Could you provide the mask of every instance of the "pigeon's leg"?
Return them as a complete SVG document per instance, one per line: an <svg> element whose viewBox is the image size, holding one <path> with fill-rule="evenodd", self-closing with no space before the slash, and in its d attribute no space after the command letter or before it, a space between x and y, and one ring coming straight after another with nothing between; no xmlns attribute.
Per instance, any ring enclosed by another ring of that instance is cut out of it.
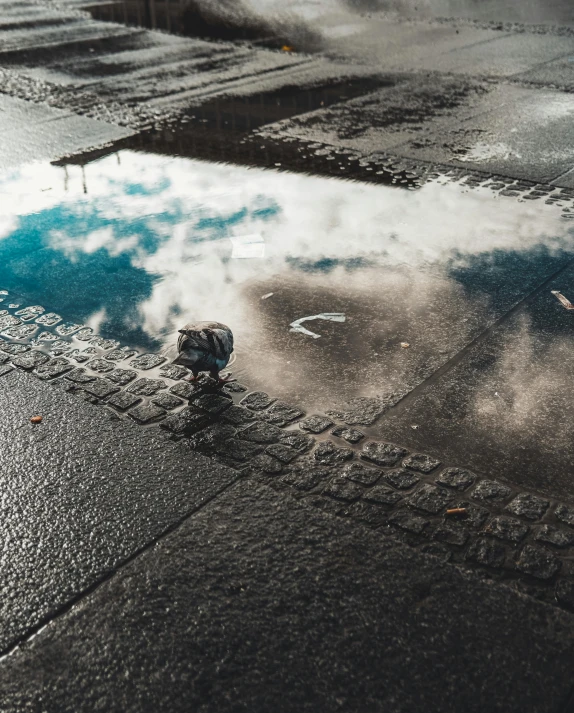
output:
<svg viewBox="0 0 574 713"><path fill-rule="evenodd" d="M192 375L189 376L184 379L185 381L192 382L192 383L198 381L199 377L198 372L196 371L192 371Z"/></svg>
<svg viewBox="0 0 574 713"><path fill-rule="evenodd" d="M230 373L222 377L218 374L220 373L211 371L210 375L213 379L217 380L219 386L222 386L227 383L235 382L236 380L232 378L231 379L232 375Z"/></svg>

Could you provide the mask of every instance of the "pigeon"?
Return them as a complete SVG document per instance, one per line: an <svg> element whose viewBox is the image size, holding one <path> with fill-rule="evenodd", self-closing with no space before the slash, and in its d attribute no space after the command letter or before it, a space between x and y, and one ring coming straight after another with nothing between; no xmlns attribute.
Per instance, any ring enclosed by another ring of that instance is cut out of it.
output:
<svg viewBox="0 0 574 713"><path fill-rule="evenodd" d="M193 373L187 380L192 381L197 381L199 372L209 372L211 377L217 380L220 385L233 381L228 375L222 379L219 375L220 371L226 367L233 351L233 335L230 328L222 323L216 322L201 321L188 323L183 328L178 330L180 335L177 343L178 355L172 363L187 367Z"/></svg>

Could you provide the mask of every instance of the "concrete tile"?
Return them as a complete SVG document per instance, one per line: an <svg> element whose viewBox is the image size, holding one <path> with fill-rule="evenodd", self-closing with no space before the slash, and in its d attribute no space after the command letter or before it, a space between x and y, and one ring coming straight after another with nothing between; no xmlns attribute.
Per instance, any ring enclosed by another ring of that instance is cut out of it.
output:
<svg viewBox="0 0 574 713"><path fill-rule="evenodd" d="M515 76L516 79L536 84L547 85L555 85L560 88L570 90L574 89L574 48L569 55L553 61L544 63L522 74Z"/></svg>
<svg viewBox="0 0 574 713"><path fill-rule="evenodd" d="M209 504L153 549L144 554L0 664L3 711L42 710L82 713L93 710L94 702L110 713L186 712L191 710L302 713L337 710L406 713L425 709L438 713L482 713L488 711L557 713L571 691L571 661L574 654L574 617L492 582L486 582L371 531L320 513L270 489L242 482Z"/></svg>

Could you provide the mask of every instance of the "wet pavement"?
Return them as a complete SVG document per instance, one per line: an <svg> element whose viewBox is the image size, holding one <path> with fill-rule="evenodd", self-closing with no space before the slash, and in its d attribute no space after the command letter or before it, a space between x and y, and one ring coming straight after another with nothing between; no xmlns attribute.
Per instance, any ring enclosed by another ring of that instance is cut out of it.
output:
<svg viewBox="0 0 574 713"><path fill-rule="evenodd" d="M84 710L88 700L105 700L109 710L147 710L194 700L206 710L227 710L231 689L242 706L257 709L356 710L359 699L375 710L435 709L440 688L442 710L474 709L567 711L572 704L568 636L574 602L574 536L570 311L554 292L574 301L574 157L572 153L574 18L567 4L538 5L437 3L430 9L398 4L391 13L326 2L295 4L290 20L264 12L259 21L223 2L215 15L158 3L116 3L90 7L71 1L3 4L0 25L0 117L7 139L0 148L0 388L4 394L7 557L3 566L9 583L2 626L0 677L8 691L6 710L41 710L41 694L57 710ZM239 382L218 392L208 380L191 387L169 363L180 322L208 317L231 324L237 342L231 368ZM385 606L372 600L369 587L324 577L342 565L389 594ZM49 664L55 649L70 651L69 679L56 681ZM433 682L412 668L413 650L441 674ZM112 671L111 650L123 659L132 694ZM270 661L294 685L271 685ZM340 658L350 645L377 655ZM307 653L331 641L324 663ZM499 646L500 615L509 630L504 652ZM279 627L281 647L272 646L271 619ZM392 660L395 673L379 681L378 672ZM38 411L46 418L38 429L27 422ZM173 686L168 689L162 673L168 660ZM291 666L295 656L306 660L305 672ZM265 686L267 701L250 692ZM352 617L359 606L365 630Z"/></svg>

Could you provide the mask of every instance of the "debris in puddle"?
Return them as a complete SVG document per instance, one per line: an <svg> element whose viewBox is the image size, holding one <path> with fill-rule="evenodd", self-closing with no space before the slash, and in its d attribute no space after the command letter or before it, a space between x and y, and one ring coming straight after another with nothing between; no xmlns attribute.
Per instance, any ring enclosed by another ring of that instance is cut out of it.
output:
<svg viewBox="0 0 574 713"><path fill-rule="evenodd" d="M405 349L410 347L410 344L407 342L401 342L400 344L401 348Z"/></svg>
<svg viewBox="0 0 574 713"><path fill-rule="evenodd" d="M467 514L467 509L464 507L460 507L456 508L447 509L445 515L447 516L454 516L456 515L463 516Z"/></svg>
<svg viewBox="0 0 574 713"><path fill-rule="evenodd" d="M263 258L265 255L265 242L262 236L258 234L251 234L253 235L235 236L229 238L233 246L231 258L235 259L256 258Z"/></svg>
<svg viewBox="0 0 574 713"><path fill-rule="evenodd" d="M273 296L275 294L272 292L266 294L261 297L261 300L265 300Z"/></svg>
<svg viewBox="0 0 574 713"><path fill-rule="evenodd" d="M413 424L412 426L411 424L411 429L416 430L419 428L419 425Z"/></svg>
<svg viewBox="0 0 574 713"><path fill-rule="evenodd" d="M320 314L301 318L293 322L289 326L291 327L290 332L299 332L315 339L320 338L321 335L312 332L301 326L303 322L312 320L321 319L336 322L345 322L345 313L322 313Z"/></svg>
<svg viewBox="0 0 574 713"><path fill-rule="evenodd" d="M38 424L42 422L43 418L41 417L43 416L37 415L30 418L30 422L34 424Z"/></svg>
<svg viewBox="0 0 574 713"><path fill-rule="evenodd" d="M293 52L294 50L293 46L283 45L281 49L285 52Z"/></svg>
<svg viewBox="0 0 574 713"><path fill-rule="evenodd" d="M552 289L551 293L556 296L556 297L564 307L564 308L568 310L572 310L574 309L574 305L563 295L558 291Z"/></svg>

